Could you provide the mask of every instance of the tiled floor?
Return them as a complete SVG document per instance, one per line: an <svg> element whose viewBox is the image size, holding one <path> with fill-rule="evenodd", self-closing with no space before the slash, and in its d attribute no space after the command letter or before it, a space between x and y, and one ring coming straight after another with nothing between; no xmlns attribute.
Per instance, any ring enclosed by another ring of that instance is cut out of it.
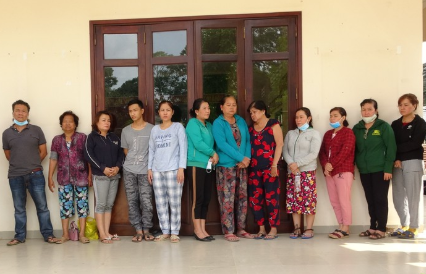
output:
<svg viewBox="0 0 426 274"><path fill-rule="evenodd" d="M333 273L345 274L356 273L368 274L389 273L426 273L426 235L424 234L415 240L403 240L390 237L375 241L353 235L346 239L336 240L329 239L326 234L317 234L313 239L307 240L298 239L294 240L288 238L288 234L282 234L278 239L270 241L244 239L237 243L226 242L222 237L216 236L217 240L207 243L196 241L191 237L183 237L179 244L164 242L156 243L152 242L132 243L130 237L123 237L121 241L108 245L95 241L85 245L78 242L68 242L62 245L47 244L40 239L29 239L26 243L11 247L6 246L7 240L0 240L0 273L80 273L85 274L100 273L104 274L113 273L125 274L136 273L204 273L215 273L219 274L234 273Z"/></svg>

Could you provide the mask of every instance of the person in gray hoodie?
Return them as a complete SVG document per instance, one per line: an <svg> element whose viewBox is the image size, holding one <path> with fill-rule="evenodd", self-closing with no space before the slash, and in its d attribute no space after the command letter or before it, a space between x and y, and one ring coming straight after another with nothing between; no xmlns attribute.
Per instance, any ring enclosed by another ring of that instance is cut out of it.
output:
<svg viewBox="0 0 426 274"><path fill-rule="evenodd" d="M286 199L287 213L292 214L295 229L289 238L295 239L299 237L303 239L309 239L314 236L313 225L315 217L317 197L316 180L317 157L321 146L321 140L320 133L312 128L312 115L308 108L303 107L296 110L295 120L297 128L288 132L284 141L283 153L284 159L288 166L287 193ZM307 225L307 229L301 235L301 219L302 215L306 215Z"/></svg>

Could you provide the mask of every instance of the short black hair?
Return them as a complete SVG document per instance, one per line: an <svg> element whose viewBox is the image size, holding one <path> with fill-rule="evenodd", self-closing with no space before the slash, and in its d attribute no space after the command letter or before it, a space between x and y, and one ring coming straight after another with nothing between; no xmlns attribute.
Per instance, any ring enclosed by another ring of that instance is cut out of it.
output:
<svg viewBox="0 0 426 274"><path fill-rule="evenodd" d="M63 121L65 117L66 116L68 115L73 117L75 125L76 125L76 129L78 126L79 122L79 118L76 114L69 110L70 111L66 111L59 117L60 125L61 127L63 122Z"/></svg>
<svg viewBox="0 0 426 274"><path fill-rule="evenodd" d="M22 100L18 100L16 101L12 104L12 109L14 112L14 107L17 105L25 105L27 108L29 113L30 109L30 105L26 102Z"/></svg>
<svg viewBox="0 0 426 274"><path fill-rule="evenodd" d="M369 98L371 99L365 99L360 103L361 109L365 104L369 103L367 104L372 104L375 110L377 111L378 107L378 104L376 100ZM379 115L377 112L377 117L378 119Z"/></svg>
<svg viewBox="0 0 426 274"><path fill-rule="evenodd" d="M137 98L133 99L128 102L126 107L127 109L128 110L130 106L134 104L138 104L141 109L144 109L144 106L142 101Z"/></svg>

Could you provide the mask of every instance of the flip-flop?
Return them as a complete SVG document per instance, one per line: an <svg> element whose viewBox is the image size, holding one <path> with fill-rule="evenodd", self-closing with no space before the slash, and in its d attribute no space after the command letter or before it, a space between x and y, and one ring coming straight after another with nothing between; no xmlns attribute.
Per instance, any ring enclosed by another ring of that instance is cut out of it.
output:
<svg viewBox="0 0 426 274"><path fill-rule="evenodd" d="M239 237L233 234L228 234L224 235L225 239L230 242L237 242L241 239Z"/></svg>
<svg viewBox="0 0 426 274"><path fill-rule="evenodd" d="M314 230L312 229L306 229L302 235L301 238L304 239L310 239L314 237ZM306 234L307 231L313 231L309 234Z"/></svg>
<svg viewBox="0 0 426 274"><path fill-rule="evenodd" d="M245 231L242 233L237 233L237 237L242 238L250 239L254 239L255 237L255 236Z"/></svg>
<svg viewBox="0 0 426 274"><path fill-rule="evenodd" d="M25 240L21 241L19 241L19 240L15 238L13 239L7 243L7 246L11 246L18 245L18 244L25 243Z"/></svg>
<svg viewBox="0 0 426 274"><path fill-rule="evenodd" d="M271 235L269 234L265 236L263 240L273 240L279 237L277 236L279 235Z"/></svg>
<svg viewBox="0 0 426 274"><path fill-rule="evenodd" d="M262 233L259 233L253 238L257 240L264 239L266 235L267 234Z"/></svg>
<svg viewBox="0 0 426 274"><path fill-rule="evenodd" d="M132 241L132 242L137 243L142 242L143 236L144 235L139 233L135 235L134 234Z"/></svg>
<svg viewBox="0 0 426 274"><path fill-rule="evenodd" d="M116 241L120 241L120 237L116 234L115 234L111 236L111 240Z"/></svg>

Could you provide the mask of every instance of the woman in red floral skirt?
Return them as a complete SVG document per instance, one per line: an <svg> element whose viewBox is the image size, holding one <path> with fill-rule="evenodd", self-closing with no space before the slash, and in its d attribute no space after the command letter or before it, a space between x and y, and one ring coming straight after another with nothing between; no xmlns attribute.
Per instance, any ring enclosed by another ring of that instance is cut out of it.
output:
<svg viewBox="0 0 426 274"><path fill-rule="evenodd" d="M248 108L253 124L249 128L251 148L251 161L249 171L248 190L249 204L253 212L256 223L259 225L259 232L254 239L260 239L271 240L277 238L277 227L280 223L279 208L280 184L278 174L277 164L281 156L283 144L283 134L278 120L273 119L269 119L270 115L267 112L266 104L262 101L253 101ZM267 218L271 229L267 235L265 228L265 219L263 205L266 204L268 214Z"/></svg>

